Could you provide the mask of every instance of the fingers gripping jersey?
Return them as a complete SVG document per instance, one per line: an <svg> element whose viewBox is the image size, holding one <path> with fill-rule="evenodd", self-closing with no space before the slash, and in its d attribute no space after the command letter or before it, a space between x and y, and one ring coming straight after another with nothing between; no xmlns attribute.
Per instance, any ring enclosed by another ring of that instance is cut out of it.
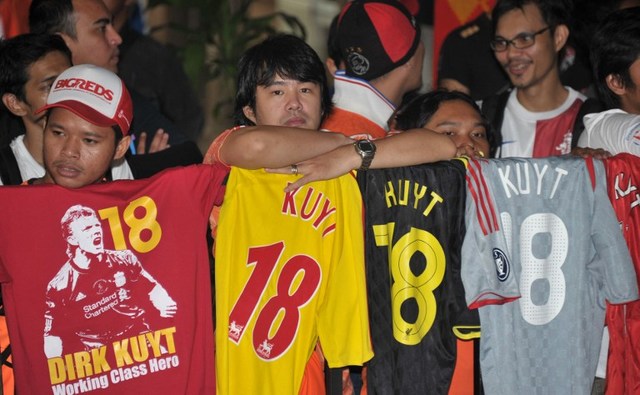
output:
<svg viewBox="0 0 640 395"><path fill-rule="evenodd" d="M427 165L359 172L358 177L366 207L366 235L367 281L372 337L375 355L368 365L368 394L412 393L446 394L449 389L456 359L456 340L454 329L455 324L478 325L477 313L467 310L460 274L460 250L464 234L465 172L463 162L453 161Z"/></svg>
<svg viewBox="0 0 640 395"><path fill-rule="evenodd" d="M636 361L640 361L640 300L624 304L607 304L606 321L609 331L610 338L607 368L607 385L606 389L608 394L627 394L636 393L640 385L640 367ZM636 269L636 281L640 282L637 277L640 271L640 158L634 155L626 154L620 154L604 161L607 170L608 192Z"/></svg>
<svg viewBox="0 0 640 395"><path fill-rule="evenodd" d="M216 360L218 392L224 394L297 394L305 366L318 340L331 367L360 365L372 357L368 326L364 270L364 254L362 218L362 200L354 177L349 174L333 180L312 183L287 194L284 189L295 176L268 174L262 170L245 170L233 167L231 171L219 220L218 237L216 241Z"/></svg>
<svg viewBox="0 0 640 395"><path fill-rule="evenodd" d="M601 162L578 158L551 157L543 159L513 159L470 161L468 171L467 231L462 250L462 275L468 304L479 308L482 330L480 358L483 381L486 392L492 394L540 393L590 393L595 372L604 320L605 299L615 304L637 299L637 286L630 258L606 193L604 168Z"/></svg>
<svg viewBox="0 0 640 395"><path fill-rule="evenodd" d="M0 220L0 278L11 338L17 390L21 394L78 394L82 393L139 394L214 394L213 328L209 258L206 236L207 219L227 171L213 166L191 166L163 172L149 179L103 183L72 190L53 185L0 187L0 199L4 207Z"/></svg>

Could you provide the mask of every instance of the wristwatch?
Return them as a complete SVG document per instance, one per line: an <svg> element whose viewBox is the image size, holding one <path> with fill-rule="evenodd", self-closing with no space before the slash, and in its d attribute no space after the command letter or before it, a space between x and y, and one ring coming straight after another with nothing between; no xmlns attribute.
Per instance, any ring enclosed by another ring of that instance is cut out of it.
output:
<svg viewBox="0 0 640 395"><path fill-rule="evenodd" d="M367 170L369 167L374 157L376 151L376 147L374 143L370 140L366 139L355 141L354 146L357 154L361 156L362 160L361 166L360 166L359 170Z"/></svg>

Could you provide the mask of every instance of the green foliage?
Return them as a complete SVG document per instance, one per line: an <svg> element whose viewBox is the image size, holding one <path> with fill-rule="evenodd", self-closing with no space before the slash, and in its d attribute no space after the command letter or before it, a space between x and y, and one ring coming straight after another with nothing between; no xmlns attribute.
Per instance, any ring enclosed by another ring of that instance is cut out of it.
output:
<svg viewBox="0 0 640 395"><path fill-rule="evenodd" d="M214 109L216 117L226 107L232 104L237 74L237 64L242 54L247 48L269 35L284 31L306 39L306 32L304 27L297 18L282 12L277 12L257 18L250 18L247 14L252 0L149 0L148 8L161 4L169 4L179 9L190 10L196 14L198 21L193 26L170 24L171 28L185 35L187 43L179 53L183 59L185 70L197 86L211 79L219 79L222 99Z"/></svg>

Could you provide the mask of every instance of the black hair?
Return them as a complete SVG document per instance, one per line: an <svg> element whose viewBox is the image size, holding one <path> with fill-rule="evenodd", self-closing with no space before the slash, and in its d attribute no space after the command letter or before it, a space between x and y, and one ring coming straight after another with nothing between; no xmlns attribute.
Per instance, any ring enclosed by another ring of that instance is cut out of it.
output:
<svg viewBox="0 0 640 395"><path fill-rule="evenodd" d="M276 76L292 79L303 82L312 82L318 84L321 90L321 100L322 120L328 115L332 107L324 65L316 53L305 41L298 37L286 34L281 34L270 37L246 51L239 61L239 67L234 114L236 123L240 125L253 125L255 124L244 115L243 108L249 105L255 112L256 100L256 91L259 86L268 86L275 80Z"/></svg>
<svg viewBox="0 0 640 395"><path fill-rule="evenodd" d="M488 132L490 127L477 104L470 96L462 92L456 91L450 91L442 89L437 89L427 93L421 94L400 106L395 113L395 129L400 130L405 130L424 127L424 126L438 110L440 106L443 102L458 100L469 104L478 114L481 118L484 125Z"/></svg>
<svg viewBox="0 0 640 395"><path fill-rule="evenodd" d="M629 71L631 65L640 58L640 7L634 7L615 11L609 14L598 26L592 38L590 49L590 57L595 80L601 98L609 108L615 108L620 106L620 98L607 87L606 79L610 74L619 79L620 83L625 87L633 88L635 85L632 80Z"/></svg>
<svg viewBox="0 0 640 395"><path fill-rule="evenodd" d="M29 69L31 65L41 59L48 54L52 52L59 52L65 55L71 64L71 53L64 41L59 35L47 34L36 34L30 33L16 36L12 38L0 41L0 80L0 97L7 93L13 94L21 101L26 102L26 97L25 86L29 79Z"/></svg>
<svg viewBox="0 0 640 395"><path fill-rule="evenodd" d="M35 33L63 33L74 39L77 39L76 24L72 0L33 0L29 9L29 24L30 32Z"/></svg>
<svg viewBox="0 0 640 395"><path fill-rule="evenodd" d="M493 31L495 32L498 21L506 13L516 9L523 10L525 6L531 4L536 6L539 10L544 21L550 29L550 32L553 34L557 26L562 25L571 26L571 13L572 7L569 0L498 0L492 11L492 15Z"/></svg>
<svg viewBox="0 0 640 395"><path fill-rule="evenodd" d="M328 57L332 59L336 67L340 69L340 65L344 60L339 46L338 39L338 23L339 15L336 15L332 20L329 28L327 40L327 47Z"/></svg>

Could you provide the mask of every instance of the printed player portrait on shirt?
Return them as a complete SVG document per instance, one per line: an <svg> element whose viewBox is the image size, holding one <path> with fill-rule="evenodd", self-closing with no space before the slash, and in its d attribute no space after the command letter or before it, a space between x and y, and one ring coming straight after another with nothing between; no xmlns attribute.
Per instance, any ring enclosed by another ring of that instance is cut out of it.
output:
<svg viewBox="0 0 640 395"><path fill-rule="evenodd" d="M89 350L103 346L125 337L150 331L161 320L174 317L177 312L177 305L167 292L142 266L135 254L129 250L110 250L104 248L102 225L95 211L87 206L75 205L67 210L61 220L62 235L67 244L66 261L47 286L44 337L44 352L50 358L80 350Z"/></svg>

